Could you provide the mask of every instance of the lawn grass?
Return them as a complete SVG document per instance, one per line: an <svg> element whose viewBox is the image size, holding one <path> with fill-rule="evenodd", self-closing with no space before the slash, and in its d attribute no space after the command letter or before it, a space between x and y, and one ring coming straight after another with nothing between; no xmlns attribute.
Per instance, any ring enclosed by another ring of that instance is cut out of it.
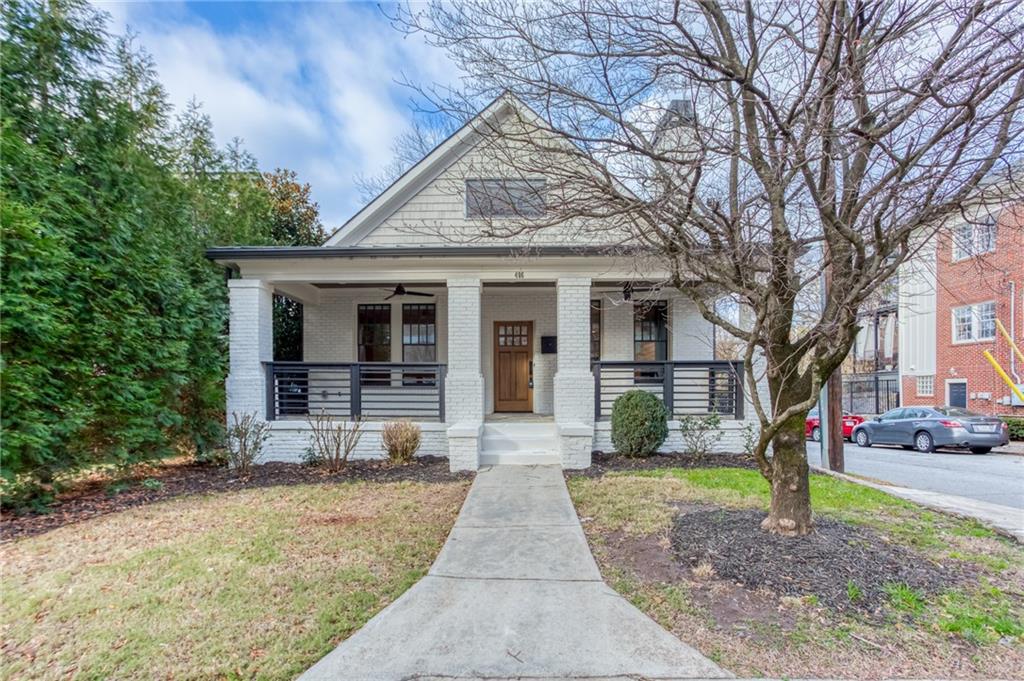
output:
<svg viewBox="0 0 1024 681"><path fill-rule="evenodd" d="M3 548L2 614L3 678L292 678L312 664L425 574L444 541L469 486L468 480L434 484L362 482L275 487L179 499L127 510L7 544Z"/></svg>
<svg viewBox="0 0 1024 681"><path fill-rule="evenodd" d="M978 524L931 511L873 489L827 476L812 475L810 489L815 514L870 528L886 540L915 550L923 560L961 562L979 574L978 584L926 596L898 583L886 585L886 609L877 618L836 612L819 604L812 594L799 600L746 589L698 568L667 579L625 555L633 545L647 547L668 536L674 517L688 505L767 509L770 487L756 471L736 468L702 468L611 473L599 478L569 477L569 489L606 581L654 619L736 674L746 676L869 678L894 677L1020 678L1024 663L1024 548ZM863 596L857 583L845 585L851 603Z"/></svg>

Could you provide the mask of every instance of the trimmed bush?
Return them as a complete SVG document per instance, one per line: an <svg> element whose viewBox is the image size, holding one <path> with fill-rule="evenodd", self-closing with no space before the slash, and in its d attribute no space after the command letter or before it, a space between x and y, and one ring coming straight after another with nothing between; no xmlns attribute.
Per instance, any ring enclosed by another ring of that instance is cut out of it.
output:
<svg viewBox="0 0 1024 681"><path fill-rule="evenodd" d="M632 457L645 457L655 453L668 436L668 416L665 407L657 397L650 393L642 390L630 390L617 398L613 404L611 423L611 439L616 451L621 454Z"/></svg>
<svg viewBox="0 0 1024 681"><path fill-rule="evenodd" d="M721 418L716 412L705 416L685 415L680 419L680 434L685 452L695 457L699 460L711 453L715 446L721 439L723 434L720 428L721 424Z"/></svg>
<svg viewBox="0 0 1024 681"><path fill-rule="evenodd" d="M1004 417L1003 420L1009 425L1009 436L1011 440L1024 440L1024 418Z"/></svg>
<svg viewBox="0 0 1024 681"><path fill-rule="evenodd" d="M386 422L382 427L381 435L382 443L392 463L403 464L410 463L421 444L421 429L419 425L404 421Z"/></svg>
<svg viewBox="0 0 1024 681"><path fill-rule="evenodd" d="M268 423L262 420L255 414L245 414L240 417L238 413L232 413L232 422L228 427L226 433L226 445L229 467L241 476L249 475L252 465L258 462L262 454L263 445L270 436L270 427Z"/></svg>

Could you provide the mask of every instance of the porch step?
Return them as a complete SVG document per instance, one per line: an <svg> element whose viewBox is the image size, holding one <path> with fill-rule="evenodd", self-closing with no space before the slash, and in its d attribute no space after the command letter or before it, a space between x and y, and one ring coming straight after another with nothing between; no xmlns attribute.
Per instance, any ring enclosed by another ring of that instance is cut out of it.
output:
<svg viewBox="0 0 1024 681"><path fill-rule="evenodd" d="M549 450L504 450L482 451L480 457L480 465L534 465L557 464L561 461L556 449Z"/></svg>
<svg viewBox="0 0 1024 681"><path fill-rule="evenodd" d="M509 464L513 465L552 464L560 463L556 426L553 422L529 423L503 422L499 423L485 423L480 444L481 465Z"/></svg>
<svg viewBox="0 0 1024 681"><path fill-rule="evenodd" d="M497 450L505 451L557 449L557 438L553 435L542 435L520 436L490 435L485 432L481 441L481 451Z"/></svg>

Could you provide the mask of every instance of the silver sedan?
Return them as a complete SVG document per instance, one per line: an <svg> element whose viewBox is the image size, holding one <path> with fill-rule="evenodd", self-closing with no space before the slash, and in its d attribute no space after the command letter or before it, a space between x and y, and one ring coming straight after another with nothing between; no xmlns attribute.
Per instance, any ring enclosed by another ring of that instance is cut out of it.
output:
<svg viewBox="0 0 1024 681"><path fill-rule="evenodd" d="M921 452L930 452L940 447L966 449L977 454L986 454L993 448L1009 443L1009 426L997 417L981 415L958 407L937 407L903 407L892 410L856 426L853 432L853 439L859 446L866 447L876 444L900 445L906 449L915 449Z"/></svg>

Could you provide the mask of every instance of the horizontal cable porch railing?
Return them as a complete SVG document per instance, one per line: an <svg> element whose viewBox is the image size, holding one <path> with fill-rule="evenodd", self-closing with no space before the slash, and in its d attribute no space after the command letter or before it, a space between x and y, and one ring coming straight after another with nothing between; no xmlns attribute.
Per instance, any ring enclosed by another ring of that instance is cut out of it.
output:
<svg viewBox="0 0 1024 681"><path fill-rule="evenodd" d="M650 392L658 397L665 405L671 420L687 415L700 416L716 413L724 419L744 419L743 361L671 361L651 362L629 361L600 361L592 364L595 383L595 420L609 420L615 399L629 390L638 389Z"/></svg>
<svg viewBox="0 0 1024 681"><path fill-rule="evenodd" d="M374 419L403 418L428 421L433 420L444 422L444 381L447 365L432 363L387 363L375 362L353 363L266 362L267 420L302 418L323 412L336 417Z"/></svg>

